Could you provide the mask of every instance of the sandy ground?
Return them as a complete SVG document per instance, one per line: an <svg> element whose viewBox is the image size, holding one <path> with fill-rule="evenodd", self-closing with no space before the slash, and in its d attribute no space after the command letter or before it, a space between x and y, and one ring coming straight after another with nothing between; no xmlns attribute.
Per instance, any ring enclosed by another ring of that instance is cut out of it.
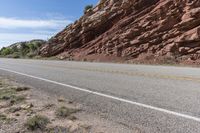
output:
<svg viewBox="0 0 200 133"><path fill-rule="evenodd" d="M6 96L9 91L15 90L18 88L27 88L17 91L12 94L8 93L8 95L13 95L16 97L22 97L25 99L12 103L12 99L5 97L3 93L0 94L0 133L32 133L30 132L39 133L105 133L116 133L127 127L125 127L122 125L115 124L104 118L91 114L89 114L85 111L81 110L82 105L68 100L61 97L51 96L37 89L35 89L29 86L22 85L12 81L0 77L0 91L5 92L6 90ZM47 125L41 129L39 128L35 130L30 130L27 125L27 121L35 116L39 116L43 116L49 120ZM76 111L72 113L66 117L60 116L59 118L56 114L57 110L61 107L65 107L68 109L72 109ZM135 129L133 132L140 133L140 130Z"/></svg>

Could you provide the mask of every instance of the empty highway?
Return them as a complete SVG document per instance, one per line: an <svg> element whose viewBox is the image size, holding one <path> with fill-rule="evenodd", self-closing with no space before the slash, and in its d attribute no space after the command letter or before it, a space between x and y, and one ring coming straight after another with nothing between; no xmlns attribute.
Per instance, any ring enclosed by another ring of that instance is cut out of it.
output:
<svg viewBox="0 0 200 133"><path fill-rule="evenodd" d="M68 61L54 61L36 60L14 59L0 59L0 76L6 77L21 83L29 85L51 94L65 97L83 105L84 109L90 113L96 114L113 122L121 124L130 129L130 132L137 128L140 132L151 133L200 133L200 68L179 67L165 66L133 65L123 64L101 63L74 62Z"/></svg>

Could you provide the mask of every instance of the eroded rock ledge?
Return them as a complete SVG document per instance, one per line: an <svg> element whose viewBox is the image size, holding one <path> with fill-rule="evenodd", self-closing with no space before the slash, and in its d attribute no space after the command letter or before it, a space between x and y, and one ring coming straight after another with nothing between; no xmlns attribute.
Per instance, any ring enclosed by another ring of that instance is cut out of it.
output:
<svg viewBox="0 0 200 133"><path fill-rule="evenodd" d="M174 59L179 62L188 62L198 63L200 59L200 0L101 0L99 4L73 24L69 25L65 29L49 40L49 42L41 48L40 53L43 56L51 56L58 55L62 58L72 57L75 59L89 59L94 60L98 58L100 60L106 60L108 59L125 61L140 60L153 60L163 57L169 57Z"/></svg>

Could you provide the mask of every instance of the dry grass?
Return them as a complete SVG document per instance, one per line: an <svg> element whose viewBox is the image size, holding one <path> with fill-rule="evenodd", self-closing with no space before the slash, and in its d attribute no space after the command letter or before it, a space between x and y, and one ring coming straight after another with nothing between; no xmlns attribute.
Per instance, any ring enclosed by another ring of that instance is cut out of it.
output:
<svg viewBox="0 0 200 133"><path fill-rule="evenodd" d="M0 114L0 122L2 122L6 124L8 124L14 121L18 121L17 120L13 118L9 118L5 115L4 114Z"/></svg>
<svg viewBox="0 0 200 133"><path fill-rule="evenodd" d="M87 130L80 125L84 125L82 121L79 121L78 117L74 116L76 112L80 111L80 109L76 109L79 107L72 104L74 102L67 102L67 99L57 97L50 99L48 94L42 94L35 89L31 89L28 87L23 87L23 85L15 83L0 77L0 127L3 133L12 132L42 132L46 133L63 132L77 132L75 131L81 132Z"/></svg>
<svg viewBox="0 0 200 133"><path fill-rule="evenodd" d="M81 110L76 109L68 108L64 106L61 107L56 110L56 116L60 118L65 118L69 116L74 113L76 113Z"/></svg>
<svg viewBox="0 0 200 133"><path fill-rule="evenodd" d="M29 131L30 130L33 131L38 130L42 130L46 129L47 124L49 123L49 119L47 117L38 115L35 115L35 116L31 118L26 121L25 125Z"/></svg>
<svg viewBox="0 0 200 133"><path fill-rule="evenodd" d="M10 104L11 105L17 104L22 102L25 101L26 97L23 95L18 95L18 92L25 91L29 89L30 88L24 87L14 87L12 86L8 87L4 85L3 84L0 90L0 100L4 101L8 101Z"/></svg>

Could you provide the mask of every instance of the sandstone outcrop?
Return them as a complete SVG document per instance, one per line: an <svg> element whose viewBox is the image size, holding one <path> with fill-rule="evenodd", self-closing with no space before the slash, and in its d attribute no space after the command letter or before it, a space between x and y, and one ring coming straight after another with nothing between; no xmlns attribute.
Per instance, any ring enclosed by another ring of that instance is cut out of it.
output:
<svg viewBox="0 0 200 133"><path fill-rule="evenodd" d="M40 54L43 56L52 56L57 55L63 58L83 59L94 60L108 60L131 61L140 61L144 60L151 61L155 61L161 59L172 59L178 62L189 62L198 63L200 59L200 0L100 0L96 7L89 11L73 24L69 25L65 29L49 40L47 44L40 49Z"/></svg>

